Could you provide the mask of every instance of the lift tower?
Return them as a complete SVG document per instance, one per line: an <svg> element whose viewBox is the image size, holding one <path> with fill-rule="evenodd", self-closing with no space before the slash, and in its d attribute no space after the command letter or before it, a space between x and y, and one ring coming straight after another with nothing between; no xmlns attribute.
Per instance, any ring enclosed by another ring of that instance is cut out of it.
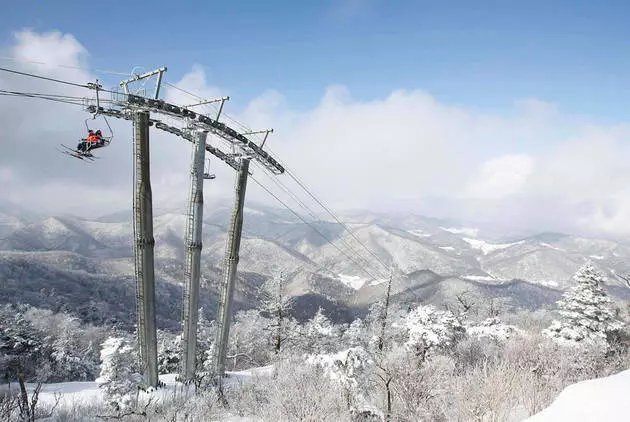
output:
<svg viewBox="0 0 630 422"><path fill-rule="evenodd" d="M196 129L193 136L194 150L191 165L191 173L190 190L185 239L186 249L186 256L185 279L182 318L182 354L180 370L180 376L183 381L191 380L195 376L196 362L197 332L200 282L200 261L202 246L203 207L203 184L205 179L212 179L214 176L204 172L204 163L206 147L207 130ZM230 97L223 97L218 99L206 100L185 107L185 109L216 102L221 102L216 120L220 116L224 103Z"/></svg>
<svg viewBox="0 0 630 422"><path fill-rule="evenodd" d="M148 129L150 125L156 129L178 136L196 145L191 172L191 198L187 228L187 257L185 297L183 311L183 352L181 373L184 379L191 379L195 369L196 329L198 315L202 211L203 197L201 192L203 179L202 154L203 149L223 161L238 172L236 187L237 199L226 250L224 265L225 274L221 290L219 329L217 336L219 353L215 355L215 366L223 376L225 353L230 326L231 311L243 218L243 207L249 164L252 159L272 174L277 175L284 173L284 167L262 148L271 130L241 133L218 120L226 98L215 100L205 100L195 105L218 101L222 101L218 114L215 118L190 110L195 104L182 107L157 98L161 76L167 68L161 68L120 82L125 94L114 93L111 109L88 103L87 111L121 119L134 121L135 145L136 150L134 212L134 246L136 267L138 315L138 332L141 362L147 384L154 387L158 382L157 373L155 311L155 285L153 265L153 248L152 205L149 175L149 156ZM145 97L142 90L131 93L127 85L153 75L159 75L154 98ZM232 148L232 153L228 153L201 140L201 133L215 135ZM174 126L150 117L150 113L163 115L179 123ZM245 135L265 134L260 146Z"/></svg>
<svg viewBox="0 0 630 422"><path fill-rule="evenodd" d="M150 174L149 132L150 120L149 111L140 109L132 109L134 132L134 182L133 215L135 271L137 290L137 303L138 335L140 354L140 364L144 377L145 384L150 387L158 387L157 349L156 318L155 305L154 245L153 226L152 197ZM128 84L158 74L158 80L155 91L155 99L157 99L161 80L166 68L161 68L121 82L126 94L128 94Z"/></svg>
<svg viewBox="0 0 630 422"><path fill-rule="evenodd" d="M133 210L135 272L137 285L138 321L138 330L141 366L146 384L152 387L156 387L158 382L155 300L154 248L155 241L153 236L152 193L150 179L149 152L149 113L144 111L136 111L133 116L134 134L134 187Z"/></svg>
<svg viewBox="0 0 630 422"><path fill-rule="evenodd" d="M185 239L186 249L185 277L182 319L182 344L181 377L184 381L194 378L195 364L199 299L200 265L200 258L202 246L203 204L203 192L206 132L198 130L194 135L194 149L191 167L191 175L189 201L186 223L186 235Z"/></svg>
<svg viewBox="0 0 630 422"><path fill-rule="evenodd" d="M235 186L235 204L228 230L225 257L223 263L223 271L224 277L222 287L221 285L219 308L217 316L217 327L215 344L214 369L220 383L225 371L225 357L230 328L231 310L238 262L243 220L243 212L250 158L241 158L240 162L240 166Z"/></svg>

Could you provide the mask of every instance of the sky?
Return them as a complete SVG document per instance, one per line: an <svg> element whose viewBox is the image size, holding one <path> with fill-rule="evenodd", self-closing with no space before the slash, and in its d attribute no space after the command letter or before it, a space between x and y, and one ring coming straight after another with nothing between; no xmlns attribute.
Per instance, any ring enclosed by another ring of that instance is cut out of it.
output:
<svg viewBox="0 0 630 422"><path fill-rule="evenodd" d="M254 129L275 128L266 145L334 210L360 209L419 213L432 216L490 222L499 226L611 236L630 236L630 177L628 140L630 132L630 29L627 24L630 3L618 1L407 1L341 0L337 1L199 2L117 2L90 6L82 2L20 2L4 8L0 20L0 66L83 83L98 77L106 87L115 86L122 76L100 73L95 68L127 73L168 65L166 81L204 97L230 95L225 113ZM57 152L58 144L74 145L85 130L84 120L89 116L78 107L0 96L0 198L48 212L99 215L129 207L131 195L131 127L128 122L112 122L116 138L93 165L72 161ZM188 190L190 145L176 138L151 132L152 176L155 209L183 206ZM224 164L214 161L210 164L218 179L205 186L206 207L229 203L235 175ZM84 90L0 73L0 88L88 96ZM168 85L163 91L163 98L182 105L192 100ZM291 199L261 171L253 175L290 204ZM248 199L273 203L260 188L250 182ZM297 190L286 174L278 179Z"/></svg>

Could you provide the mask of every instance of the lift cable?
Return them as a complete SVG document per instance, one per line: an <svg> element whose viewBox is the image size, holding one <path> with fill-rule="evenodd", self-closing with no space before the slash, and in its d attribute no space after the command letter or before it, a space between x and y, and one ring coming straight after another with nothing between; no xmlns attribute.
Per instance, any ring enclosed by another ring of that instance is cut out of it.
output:
<svg viewBox="0 0 630 422"><path fill-rule="evenodd" d="M329 207L328 207L298 178L296 174L287 167L286 163L281 161L278 156L267 147L267 152L271 154L278 162L282 164L285 169L285 173L287 174L316 202L339 224L379 263L386 269L388 273L391 271L391 267L387 264L363 242L357 237L355 233L350 230L348 226L335 215Z"/></svg>
<svg viewBox="0 0 630 422"><path fill-rule="evenodd" d="M263 166L258 166L271 180L275 184L292 198L296 202L303 208L304 208L311 217L315 220L320 220L316 215L315 217L314 211L307 205L294 193L283 183ZM353 255L360 259L363 265L367 266L371 266L373 263L369 260L363 256L348 242L342 237L340 237L339 240ZM385 273L381 273L380 268L377 268L375 272L383 274ZM383 275L384 277L387 275Z"/></svg>
<svg viewBox="0 0 630 422"><path fill-rule="evenodd" d="M325 235L313 225L304 219L300 214L295 211L264 185L251 175L249 177L259 186L263 189L277 201L298 218L318 234L324 239L332 246L338 251L349 259L356 267L364 272L374 281L378 281L380 280L376 277L364 267L357 262L353 258L340 248Z"/></svg>
<svg viewBox="0 0 630 422"><path fill-rule="evenodd" d="M10 73L31 77L46 80L55 82L69 85L84 88L89 88L89 86L72 82L60 80L60 79L51 78L39 75L37 75L25 72L22 72L6 68L0 67L0 71L4 71Z"/></svg>
<svg viewBox="0 0 630 422"><path fill-rule="evenodd" d="M285 167L285 171L296 183L338 223L346 231L352 236L354 240L360 244L362 248L366 250L389 274L391 271L391 267L387 264L363 242L357 237L355 233L350 230L346 223L342 222L332 211L329 207L328 207L309 189L305 185L286 165L286 163L282 162L276 154L268 148L265 148L267 152L274 156L275 159ZM227 119L239 126L246 131L250 131L250 128L224 113L223 116ZM195 94L180 88L172 84L167 84L194 98L200 100L203 98Z"/></svg>
<svg viewBox="0 0 630 422"><path fill-rule="evenodd" d="M120 72L108 70L96 69L91 68L87 68L76 66L63 65L55 64L32 60L21 59L13 57L0 56L0 60L11 61L25 63L35 64L47 66L67 69L80 70L97 73L103 74L107 74L123 76L133 76L133 74L128 72Z"/></svg>
<svg viewBox="0 0 630 422"><path fill-rule="evenodd" d="M79 102L61 98L57 98L46 96L36 95L24 93L16 93L8 91L0 90L0 96L16 97L31 98L40 99L57 102L80 106L83 106L83 101Z"/></svg>

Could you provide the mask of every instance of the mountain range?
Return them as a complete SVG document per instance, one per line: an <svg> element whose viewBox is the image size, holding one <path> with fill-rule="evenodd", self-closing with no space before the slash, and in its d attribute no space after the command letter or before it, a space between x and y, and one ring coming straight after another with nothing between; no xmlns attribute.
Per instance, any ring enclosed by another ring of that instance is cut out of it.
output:
<svg viewBox="0 0 630 422"><path fill-rule="evenodd" d="M450 221L409 214L380 214L360 211L342 214L343 225L334 220L310 220L306 223L287 210L248 203L245 212L236 296L236 310L256 306L260 287L265 280L282 271L286 276L288 293L294 298L294 312L298 318L309 318L321 305L334 319L347 321L364 313L371 304L383 299L388 279L392 276L392 294L395 301L428 303L444 306L456 306L459 297L465 294L469 301L480 303L497 300L507 307L532 309L550 307L571 284L572 274L589 259L606 277L609 292L619 298L630 298L630 292L615 275L630 272L630 247L622 242L556 233L545 233L501 240L485 234L484 230ZM44 307L70 311L89 321L108 322L130 328L135 321L135 286L133 271L131 212L122 212L94 219L66 216L40 215L3 201L0 206L0 303L22 302ZM179 324L185 251L184 245L185 215L179 212L161 212L154 217L155 254L159 327L175 330ZM215 311L231 208L205 210L203 234L201 303L207 316L212 319Z"/></svg>

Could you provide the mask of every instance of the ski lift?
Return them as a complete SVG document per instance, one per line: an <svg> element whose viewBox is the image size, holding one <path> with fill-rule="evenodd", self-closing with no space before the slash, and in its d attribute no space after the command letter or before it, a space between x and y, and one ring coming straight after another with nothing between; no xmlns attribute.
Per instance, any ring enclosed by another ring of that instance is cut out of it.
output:
<svg viewBox="0 0 630 422"><path fill-rule="evenodd" d="M203 178L209 180L213 180L217 177L216 176L215 174L210 174L210 161L211 160L207 159L207 165L205 169L204 168Z"/></svg>
<svg viewBox="0 0 630 422"><path fill-rule="evenodd" d="M88 135L86 138L81 138L76 149L74 149L62 144L65 150L61 152L79 159L87 159L91 161L96 158L92 155L91 151L100 148L108 146L110 144L114 137L112 129L108 121L104 115L101 115L100 117L106 126L100 125L100 127L107 128L107 135L102 135L100 129L93 130L90 126L95 128L98 126L93 123L90 125L88 122L90 118L85 119L85 124ZM95 111L90 120L95 120L99 117L100 105L99 92L100 86L97 78L96 83L89 83L88 85L96 90L96 104ZM94 133L96 137L92 137Z"/></svg>

